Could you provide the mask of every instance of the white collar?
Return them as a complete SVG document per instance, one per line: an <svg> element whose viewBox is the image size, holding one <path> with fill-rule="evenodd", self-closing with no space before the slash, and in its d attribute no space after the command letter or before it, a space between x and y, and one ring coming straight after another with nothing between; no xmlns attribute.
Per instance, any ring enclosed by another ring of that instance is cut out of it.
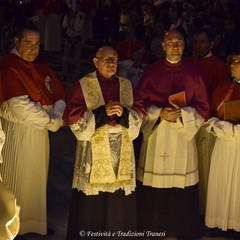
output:
<svg viewBox="0 0 240 240"><path fill-rule="evenodd" d="M207 55L202 58L207 58L211 56L212 56L212 52L210 51Z"/></svg>
<svg viewBox="0 0 240 240"><path fill-rule="evenodd" d="M18 52L15 46L11 51L11 53L18 55L20 57L21 57Z"/></svg>
<svg viewBox="0 0 240 240"><path fill-rule="evenodd" d="M239 80L235 78L233 78L233 81L238 84L240 84L240 80Z"/></svg>
<svg viewBox="0 0 240 240"><path fill-rule="evenodd" d="M178 60L174 61L170 60L167 58L165 59L172 64L174 64L178 63L181 59L181 58Z"/></svg>

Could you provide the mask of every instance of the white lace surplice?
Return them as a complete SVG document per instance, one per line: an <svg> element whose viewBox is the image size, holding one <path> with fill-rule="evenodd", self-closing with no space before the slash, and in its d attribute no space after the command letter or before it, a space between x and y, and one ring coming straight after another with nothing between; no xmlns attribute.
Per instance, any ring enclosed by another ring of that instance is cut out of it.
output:
<svg viewBox="0 0 240 240"><path fill-rule="evenodd" d="M129 118L129 129L127 129L127 133L131 142L131 150L130 173L130 181L116 181L108 183L91 184L90 182L92 167L92 157L91 140L95 132L95 118L91 111L85 113L84 117L74 124L70 126L72 131L75 135L78 140L77 143L75 165L73 181L73 185L72 187L82 191L87 195L95 195L99 193L99 191L108 192L114 192L120 188L124 190L126 195L130 194L134 190L136 185L135 180L135 161L134 154L132 146L132 140L138 136L140 127L142 122L141 116L136 112L130 109ZM122 145L122 129L121 125L113 126L108 125L108 129L110 148L110 153L112 161L112 167L114 171L116 177L120 163L120 153ZM104 147L103 145L98 147Z"/></svg>

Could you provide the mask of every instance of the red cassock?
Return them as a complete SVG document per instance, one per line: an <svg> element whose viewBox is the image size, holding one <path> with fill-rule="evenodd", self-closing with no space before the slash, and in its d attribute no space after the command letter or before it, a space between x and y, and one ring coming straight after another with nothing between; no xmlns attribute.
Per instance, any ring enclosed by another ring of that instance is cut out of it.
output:
<svg viewBox="0 0 240 240"><path fill-rule="evenodd" d="M168 62L164 59L162 59L148 67L142 76L139 83L138 90L139 94L145 101L147 107L154 105L158 107L165 107L169 106L168 99L169 96L182 91L185 91L186 99L186 104L187 106L195 108L198 113L205 119L208 119L210 115L209 98L206 88L205 83L204 77L200 70L195 66L187 60L182 60L176 64L172 64Z"/></svg>
<svg viewBox="0 0 240 240"><path fill-rule="evenodd" d="M240 86L239 84L235 84L231 81L230 80L227 82L223 83L217 87L214 91L211 96L211 109L214 117L217 117L222 120L224 119L223 112L218 112L217 110L220 105L223 101L231 101L240 100ZM229 90L233 85L233 90L227 98L228 99L224 99L228 94Z"/></svg>
<svg viewBox="0 0 240 240"><path fill-rule="evenodd" d="M26 95L34 102L38 102L42 105L52 105L58 100L65 98L65 91L59 80L54 72L44 62L37 58L34 62L29 62L24 60L15 54L9 53L1 60L0 67L1 76L0 81L0 98L1 102L10 99L14 97ZM7 69L7 71L4 70Z"/></svg>
<svg viewBox="0 0 240 240"><path fill-rule="evenodd" d="M215 56L211 55L211 56L204 58L198 59L194 57L189 58L189 60L201 70L202 70L206 78L205 77L206 82L206 86L208 87L210 93L212 93L216 87L222 84L223 83L229 82L230 78L229 79L229 74L227 70L226 64Z"/></svg>

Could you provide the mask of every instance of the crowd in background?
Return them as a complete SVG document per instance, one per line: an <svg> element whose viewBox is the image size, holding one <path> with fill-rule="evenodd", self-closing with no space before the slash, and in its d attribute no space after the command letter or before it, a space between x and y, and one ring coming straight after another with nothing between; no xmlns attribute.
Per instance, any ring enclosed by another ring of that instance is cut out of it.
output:
<svg viewBox="0 0 240 240"><path fill-rule="evenodd" d="M175 27L180 27L183 31L186 38L187 46L184 53L187 57L192 54L192 37L193 33L197 28L202 27L212 30L215 44L211 52L225 61L227 57L234 50L239 47L240 37L240 32L238 23L239 19L238 11L240 2L233 0L208 0L204 1L196 0L143 0L139 1L135 0L128 1L122 0L87 0L83 1L79 0L80 8L85 15L87 20L82 32L82 44L88 40L98 40L100 44L112 42L114 43L124 39L126 27L130 24L136 28L137 38L144 40L148 44L152 62L157 58L162 57L161 42L160 40L165 32ZM12 49L12 37L16 28L24 22L29 21L33 21L41 28L42 40L42 44L45 50L51 52L56 52L61 51L61 39L64 35L64 31L61 24L64 18L64 15L68 14L73 3L68 0L45 1L33 0L0 0L1 55ZM53 39L51 34L55 34Z"/></svg>

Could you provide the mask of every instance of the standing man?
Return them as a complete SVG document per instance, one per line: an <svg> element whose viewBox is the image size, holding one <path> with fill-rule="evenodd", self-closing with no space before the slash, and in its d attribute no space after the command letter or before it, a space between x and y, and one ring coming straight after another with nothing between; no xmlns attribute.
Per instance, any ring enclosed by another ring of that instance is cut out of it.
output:
<svg viewBox="0 0 240 240"><path fill-rule="evenodd" d="M18 35L15 39L15 47L12 52L5 56L2 60L1 65L0 92L2 103L0 109L0 115L2 119L2 126L6 136L5 144L2 151L4 162L0 165L0 169L4 182L10 189L14 193L21 208L20 215L20 235L31 232L44 235L47 234L46 193L49 159L49 135L48 130L55 132L63 125L62 116L65 106L65 92L59 80L51 69L38 58L40 43L40 34L38 29L32 25L24 25L19 30Z"/></svg>
<svg viewBox="0 0 240 240"><path fill-rule="evenodd" d="M62 24L63 29L65 29L66 33L64 49L63 63L62 78L63 81L67 80L68 70L69 61L70 57L72 51L74 51L75 65L76 74L76 78L77 80L80 76L81 70L80 60L81 61L82 34L82 30L84 23L85 19L85 15L80 9L80 4L78 1L75 8L71 8L69 9L69 13L65 15Z"/></svg>
<svg viewBox="0 0 240 240"><path fill-rule="evenodd" d="M211 96L211 105L213 116L206 124L207 131L216 136L216 142L212 154L209 175L207 198L205 222L206 226L210 229L210 235L226 236L225 232L228 230L233 235L228 237L236 240L240 238L240 213L239 215L240 203L239 199L240 197L239 185L240 181L240 156L239 152L240 138L240 116L239 111L240 89L240 50L233 52L230 68L232 80L227 83L221 83L215 90ZM224 104L232 104L227 108Z"/></svg>
<svg viewBox="0 0 240 240"><path fill-rule="evenodd" d="M140 39L137 39L136 32L136 27L133 25L129 24L126 26L125 35L125 39L119 42L118 43L116 47L117 52L119 57L119 75L124 76L125 76L130 80L131 80L134 85L137 86L139 78L143 72L144 68L149 64L150 60L150 56L149 52L148 47L144 40Z"/></svg>
<svg viewBox="0 0 240 240"><path fill-rule="evenodd" d="M193 36L193 55L189 60L198 67L203 73L205 75L206 85L211 96L216 88L220 85L230 82L230 79L226 64L221 60L212 54L212 49L214 45L214 38L212 33L208 30L203 28L196 31ZM206 131L205 126L202 126L200 130L196 136L198 153L199 177L199 199L200 213L203 217L205 214L206 204L207 190L210 162L211 157L213 148L215 143L215 137L211 134Z"/></svg>
<svg viewBox="0 0 240 240"><path fill-rule="evenodd" d="M96 70L82 78L77 82L69 99L64 115L64 120L70 127L77 139L76 157L72 188L72 197L68 227L67 235L66 239L71 240L85 236L80 234L91 232L106 232L111 234L117 231L136 231L136 206L134 190L136 185L135 172L135 163L132 140L138 136L141 124L146 114L142 101L137 95L130 81L124 78L115 76L117 70L118 56L115 50L112 47L106 46L98 50L93 60Z"/></svg>
<svg viewBox="0 0 240 240"><path fill-rule="evenodd" d="M209 107L208 96L201 72L186 60L182 59L185 44L183 35L178 30L174 29L165 34L162 45L167 57L153 64L146 69L140 81L138 89L140 95L145 101L148 112L148 118L142 129L143 133L143 141L137 174L137 178L140 182L138 191L139 211L140 215L139 220L139 226L140 230L163 232L168 236L176 236L180 239L183 238L192 240L198 237L199 226L198 225L199 218L198 211L198 171L195 135L205 119L209 118Z"/></svg>
<svg viewBox="0 0 240 240"><path fill-rule="evenodd" d="M45 5L44 8L43 13L45 16L45 31L44 38L45 36L44 45L44 50L48 51L49 53L60 52L61 52L62 48L62 30L61 25L62 17L64 12L64 8L63 1L61 0L48 0Z"/></svg>
<svg viewBox="0 0 240 240"><path fill-rule="evenodd" d="M230 78L229 79L229 74L225 63L217 57L212 54L212 49L214 45L214 38L213 33L206 29L202 28L203 29L199 29L194 33L193 38L193 51L192 55L193 55L189 60L198 67L202 70L205 75L206 85L210 94L212 93L217 86L223 82L229 82Z"/></svg>

